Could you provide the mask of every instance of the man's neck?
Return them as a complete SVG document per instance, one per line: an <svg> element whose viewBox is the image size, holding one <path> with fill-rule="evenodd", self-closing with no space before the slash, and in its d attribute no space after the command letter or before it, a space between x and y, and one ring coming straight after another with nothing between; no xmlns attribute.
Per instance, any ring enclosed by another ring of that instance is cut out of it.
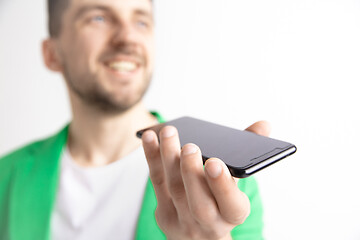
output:
<svg viewBox="0 0 360 240"><path fill-rule="evenodd" d="M137 138L135 134L137 130L156 124L157 122L156 118L149 113L141 102L140 102L127 111L117 115L104 115L91 109L81 108L73 111L73 120L70 125L69 131L68 146L73 159L78 165L89 167L103 166L122 158L141 146L141 140Z"/></svg>

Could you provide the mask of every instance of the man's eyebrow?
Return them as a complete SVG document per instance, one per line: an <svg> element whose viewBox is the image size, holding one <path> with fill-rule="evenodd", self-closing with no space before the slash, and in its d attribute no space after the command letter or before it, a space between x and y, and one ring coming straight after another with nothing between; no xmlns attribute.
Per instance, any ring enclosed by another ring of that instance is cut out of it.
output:
<svg viewBox="0 0 360 240"><path fill-rule="evenodd" d="M99 10L106 11L110 11L110 9L108 7L99 5L88 5L86 6L80 7L75 13L74 18L75 16L75 19L80 17L87 12L93 10Z"/></svg>
<svg viewBox="0 0 360 240"><path fill-rule="evenodd" d="M140 9L138 9L134 11L134 15L147 17L148 18L152 20L153 20L153 16L152 13L151 13L148 11Z"/></svg>
<svg viewBox="0 0 360 240"><path fill-rule="evenodd" d="M81 17L81 16L89 11L95 10L99 10L108 12L112 12L112 9L106 6L100 5L86 5L88 6L83 6L81 7L75 12L74 17L76 19ZM148 18L153 21L153 14L149 11L142 9L138 9L134 10L134 15L139 16L143 16Z"/></svg>

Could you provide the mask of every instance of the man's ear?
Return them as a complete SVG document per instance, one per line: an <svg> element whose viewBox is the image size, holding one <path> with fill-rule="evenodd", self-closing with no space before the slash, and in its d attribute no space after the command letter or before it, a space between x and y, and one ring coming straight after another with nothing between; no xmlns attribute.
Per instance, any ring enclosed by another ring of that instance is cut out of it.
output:
<svg viewBox="0 0 360 240"><path fill-rule="evenodd" d="M53 39L48 38L42 42L42 48L43 58L44 62L48 69L57 72L62 72L63 68L62 67L61 60L57 50L55 40Z"/></svg>

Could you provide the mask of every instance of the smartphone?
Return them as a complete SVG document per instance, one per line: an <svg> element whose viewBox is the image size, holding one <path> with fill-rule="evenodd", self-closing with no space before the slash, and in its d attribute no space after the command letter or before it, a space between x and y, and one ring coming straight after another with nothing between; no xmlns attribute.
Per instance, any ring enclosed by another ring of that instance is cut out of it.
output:
<svg viewBox="0 0 360 240"><path fill-rule="evenodd" d="M244 178L249 176L296 152L296 146L290 143L258 135L252 132L239 130L232 128L190 117L182 117L177 119L141 130L136 133L137 137L141 138L143 132L149 129L154 130L158 136L161 128L167 125L171 125L177 128L179 135L181 147L188 143L195 143L201 150L204 163L208 158L215 157L221 159L227 166L232 176L239 178Z"/></svg>

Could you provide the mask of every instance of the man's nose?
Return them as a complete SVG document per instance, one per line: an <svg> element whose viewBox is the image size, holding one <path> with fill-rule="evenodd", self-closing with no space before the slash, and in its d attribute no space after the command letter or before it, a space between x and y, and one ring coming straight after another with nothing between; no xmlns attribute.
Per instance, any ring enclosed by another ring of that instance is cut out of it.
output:
<svg viewBox="0 0 360 240"><path fill-rule="evenodd" d="M136 43L137 39L135 30L133 24L126 22L121 22L115 26L111 41L113 45L121 45L125 43Z"/></svg>

